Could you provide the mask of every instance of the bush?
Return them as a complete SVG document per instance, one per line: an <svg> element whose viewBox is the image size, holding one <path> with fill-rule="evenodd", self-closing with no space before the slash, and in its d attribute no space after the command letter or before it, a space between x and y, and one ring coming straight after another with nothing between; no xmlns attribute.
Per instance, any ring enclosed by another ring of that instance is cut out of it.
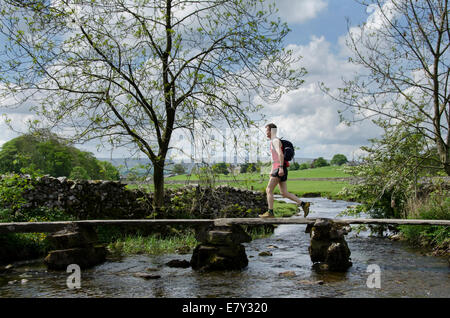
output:
<svg viewBox="0 0 450 318"><path fill-rule="evenodd" d="M320 157L316 159L312 162L311 167L312 168L316 168L320 167L329 166L329 163L322 157Z"/></svg>
<svg viewBox="0 0 450 318"><path fill-rule="evenodd" d="M175 164L173 167L172 172L178 175L182 174L186 174L184 173L186 172L184 166L181 164Z"/></svg>
<svg viewBox="0 0 450 318"><path fill-rule="evenodd" d="M450 228L443 226L400 226L399 228L404 237L410 242L416 245L423 246L431 246L439 250L445 250L450 248ZM423 202L416 202L415 206L412 209L410 216L412 218L427 219L450 220L450 200L449 193L445 194L438 194L434 193L428 199Z"/></svg>
<svg viewBox="0 0 450 318"><path fill-rule="evenodd" d="M299 170L300 168L300 164L296 162L295 162L290 165L289 170L296 171L294 170Z"/></svg>
<svg viewBox="0 0 450 318"><path fill-rule="evenodd" d="M222 174L227 175L229 174L228 165L226 163L222 162L223 163L218 163L213 165L212 168L213 172L217 174Z"/></svg>
<svg viewBox="0 0 450 318"><path fill-rule="evenodd" d="M310 165L307 163L303 163L299 166L299 170L305 170L310 168Z"/></svg>
<svg viewBox="0 0 450 318"><path fill-rule="evenodd" d="M336 165L340 166L348 162L348 161L345 155L341 154L338 154L334 155L330 163L332 165Z"/></svg>

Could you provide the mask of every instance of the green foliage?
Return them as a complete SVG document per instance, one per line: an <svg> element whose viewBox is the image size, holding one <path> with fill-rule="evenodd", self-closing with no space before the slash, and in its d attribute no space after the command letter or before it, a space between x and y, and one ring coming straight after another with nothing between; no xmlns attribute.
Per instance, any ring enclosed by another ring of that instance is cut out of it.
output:
<svg viewBox="0 0 450 318"><path fill-rule="evenodd" d="M332 165L336 165L340 166L348 162L348 161L345 155L341 154L338 154L334 155L330 163Z"/></svg>
<svg viewBox="0 0 450 318"><path fill-rule="evenodd" d="M2 147L0 153L0 173L9 173L7 172L19 173L22 169L27 168L38 169L44 174L48 174L55 177L66 176L73 176L79 179L95 179L118 180L119 176L118 170L108 162L99 161L90 153L78 150L74 147L65 144L59 140L54 136L44 138L36 136L30 134L26 134L6 142Z"/></svg>
<svg viewBox="0 0 450 318"><path fill-rule="evenodd" d="M361 148L369 154L363 160L361 165L350 167L345 167L344 171L352 175L359 180L358 184L344 188L341 194L345 197L364 203L353 213L368 212L372 217L385 218L399 218L406 215L406 204L409 198L413 197L416 182L422 177L429 175L428 169L423 166L424 161L419 159L418 154L428 150L423 136L415 133L399 125L394 128L386 128L385 133L381 139L371 139L372 146Z"/></svg>
<svg viewBox="0 0 450 318"><path fill-rule="evenodd" d="M416 245L423 246L432 246L438 249L444 250L450 247L450 228L443 226L405 226L399 226L400 231L407 240ZM450 193L433 193L427 201L419 205L412 215L414 218L427 219L450 220Z"/></svg>
<svg viewBox="0 0 450 318"><path fill-rule="evenodd" d="M301 165L300 163L299 170L304 170L309 169L310 165L307 163L302 163Z"/></svg>
<svg viewBox="0 0 450 318"><path fill-rule="evenodd" d="M292 171L299 170L300 168L300 164L296 162L294 162L290 165L289 170Z"/></svg>
<svg viewBox="0 0 450 318"><path fill-rule="evenodd" d="M240 173L252 173L257 171L257 164L253 163L245 163L240 165Z"/></svg>
<svg viewBox="0 0 450 318"><path fill-rule="evenodd" d="M75 180L88 180L91 178L86 170L86 169L80 166L77 166L73 168L70 174L69 178Z"/></svg>
<svg viewBox="0 0 450 318"><path fill-rule="evenodd" d="M329 166L329 163L322 157L320 157L316 159L311 163L311 168L315 168Z"/></svg>
<svg viewBox="0 0 450 318"><path fill-rule="evenodd" d="M217 174L229 175L229 165L223 162L220 163L217 163L212 166L213 171Z"/></svg>
<svg viewBox="0 0 450 318"><path fill-rule="evenodd" d="M175 164L173 167L172 172L176 174L185 174L186 171L185 170L184 166L181 164Z"/></svg>

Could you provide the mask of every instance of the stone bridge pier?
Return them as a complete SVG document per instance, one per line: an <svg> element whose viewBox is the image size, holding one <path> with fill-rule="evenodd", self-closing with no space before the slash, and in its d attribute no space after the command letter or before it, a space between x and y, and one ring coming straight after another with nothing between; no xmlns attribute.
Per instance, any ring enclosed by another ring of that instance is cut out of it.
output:
<svg viewBox="0 0 450 318"><path fill-rule="evenodd" d="M201 243L194 249L191 261L191 265L194 270L210 271L217 270L238 270L247 267L248 263L248 259L245 251L245 247L240 243L250 242L251 238L242 228L240 225L231 225L227 226L204 226L196 229L196 239Z"/></svg>
<svg viewBox="0 0 450 318"><path fill-rule="evenodd" d="M239 270L248 266L248 259L245 251L245 247L240 243L251 242L251 237L237 224L216 226L213 225L201 227L196 229L196 238L200 243L194 250L191 260L191 265L194 270L202 270L206 271L217 270ZM350 251L344 236L349 233L351 229L349 225L338 224L329 219L317 219L314 224L308 224L305 232L310 234L310 240L309 253L313 264L323 270L338 271L343 272L347 270L352 264L350 260Z"/></svg>

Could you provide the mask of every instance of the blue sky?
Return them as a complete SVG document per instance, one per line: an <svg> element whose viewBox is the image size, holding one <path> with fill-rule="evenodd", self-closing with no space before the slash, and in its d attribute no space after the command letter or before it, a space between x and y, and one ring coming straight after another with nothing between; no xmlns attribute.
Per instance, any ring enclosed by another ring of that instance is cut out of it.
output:
<svg viewBox="0 0 450 318"><path fill-rule="evenodd" d="M348 63L349 54L345 46L345 37L348 31L346 18L350 19L352 27L367 20L372 12L353 0L276 0L281 19L287 22L292 31L285 39L285 45L303 57L299 64L307 69L308 75L304 78L305 82L300 88L285 95L275 104L265 105L264 111L268 122L275 122L280 128L280 135L291 141L300 148L295 155L299 157L316 158L320 156L330 158L337 153L342 153L350 159L358 157L362 152L358 149L363 145L369 144L367 140L380 134L380 130L369 122L365 122L349 127L339 122L338 109L343 107L323 94L318 87L317 82L323 82L332 89L342 87L341 77L350 77L361 70L357 67ZM18 130L23 129L25 120L34 116L23 110L4 109L0 107L0 114L5 113L13 120L13 124ZM10 131L4 123L0 123L0 145L17 136L17 133ZM79 148L90 151L97 157L111 157L111 151L104 151L98 154L95 143L80 145ZM123 149L117 149L112 153L112 157L126 157L130 151Z"/></svg>

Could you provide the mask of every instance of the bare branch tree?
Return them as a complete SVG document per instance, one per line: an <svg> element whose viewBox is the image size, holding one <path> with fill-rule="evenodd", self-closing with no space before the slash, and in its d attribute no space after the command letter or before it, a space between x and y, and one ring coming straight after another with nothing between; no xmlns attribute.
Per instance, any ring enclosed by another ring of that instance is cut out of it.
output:
<svg viewBox="0 0 450 318"><path fill-rule="evenodd" d="M322 85L323 90L335 99L347 106L341 113L344 118L346 112L350 111L354 116L350 121L372 118L377 125L385 129L400 124L421 134L436 147L439 154L441 167L450 176L450 140L449 127L450 119L449 88L450 62L449 13L448 0L364 0L360 3L374 9L371 20L358 28L349 28L348 46L354 55L349 60L362 67L364 71L351 80L344 80L344 85L337 94L331 93Z"/></svg>

